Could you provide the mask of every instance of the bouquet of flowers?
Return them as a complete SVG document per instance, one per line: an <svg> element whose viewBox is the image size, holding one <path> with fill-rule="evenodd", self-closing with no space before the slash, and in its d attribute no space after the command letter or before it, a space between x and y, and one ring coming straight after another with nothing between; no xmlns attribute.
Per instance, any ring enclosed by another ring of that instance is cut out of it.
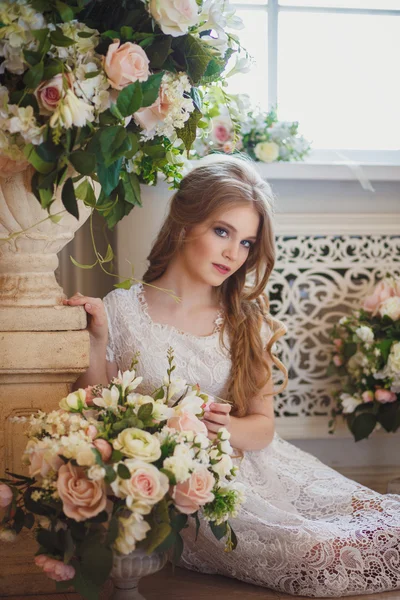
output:
<svg viewBox="0 0 400 600"><path fill-rule="evenodd" d="M244 498L242 485L234 480L236 472L231 456L230 433L222 427L212 441L207 437L207 429L201 418L212 397L174 376L173 352L170 348L168 355L169 368L162 384L152 395L142 395L134 391L143 380L135 372L137 357L132 362L131 369L121 373L107 386L97 385L71 393L61 401L59 410L31 415L28 421L28 441L23 458L29 467L29 476L10 473L0 481L0 505L5 511L0 526L0 540L13 540L22 529L36 527L35 534L39 548L34 560L62 590L74 585L76 591L88 598L97 598L99 588L109 576L112 566L113 552L127 554L138 548L151 552L172 549L174 564L178 561L183 549L181 530L187 526L188 517L195 519L197 533L200 526L199 514L209 525L217 538L227 537L225 551L236 548L237 539L227 520L235 516Z"/></svg>
<svg viewBox="0 0 400 600"><path fill-rule="evenodd" d="M214 86L206 92L204 104L205 108L203 119L199 122L200 130L192 151L196 157L201 157L213 152L231 153L236 151L246 153L254 160L268 163L278 161L303 160L310 150L310 145L304 137L298 133L298 122L278 121L276 110L273 109L267 113L252 109L249 98L246 94L228 95L219 87Z"/></svg>
<svg viewBox="0 0 400 600"><path fill-rule="evenodd" d="M99 210L111 228L136 205L140 204L140 182L155 184L159 172L174 186L178 186L186 161L183 153L192 146L202 109L197 87L223 78L227 61L240 47L238 37L227 32L230 27L239 28L240 22L229 3L221 0L108 0L1 0L0 5L0 166L3 174L20 172L30 164L33 168L32 191L42 206L50 212L56 186L63 185L62 200L66 211L78 217L78 199ZM93 181L100 183L100 195L95 194Z"/></svg>
<svg viewBox="0 0 400 600"><path fill-rule="evenodd" d="M349 316L342 317L331 333L334 349L328 374L338 374L341 379L341 389L334 394L336 405L332 413L331 432L333 432L336 416L341 413L347 422L349 428L357 441L369 436L374 429L383 427L388 432L395 432L400 427L400 278L388 276L379 282L373 293L365 299L362 309L355 311Z"/></svg>

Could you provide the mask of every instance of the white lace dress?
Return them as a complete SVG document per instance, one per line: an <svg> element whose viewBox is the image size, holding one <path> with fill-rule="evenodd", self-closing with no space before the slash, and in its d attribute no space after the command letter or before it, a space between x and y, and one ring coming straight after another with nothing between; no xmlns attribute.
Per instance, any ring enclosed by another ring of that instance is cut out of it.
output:
<svg viewBox="0 0 400 600"><path fill-rule="evenodd" d="M381 495L346 478L322 463L316 458L285 441L276 434L271 444L261 451L247 451L241 463L238 478L246 487L247 499L237 518L231 521L238 538L238 548L230 553L224 553L223 546L203 523L196 544L194 519L189 519L189 528L183 530L185 547L180 566L201 572L224 575L291 594L315 597L335 597L400 589L400 495ZM121 370L129 369L133 353L140 350L138 370L147 380L139 392L152 392L166 372L168 347L174 347L177 374L212 394L223 398L230 371L230 358L219 344L219 330L222 316L217 320L214 333L206 337L195 336L179 331L171 326L154 323L148 313L140 283L129 290L116 289L104 298L109 324L109 342L106 359L116 362ZM265 343L270 334L264 330Z"/></svg>

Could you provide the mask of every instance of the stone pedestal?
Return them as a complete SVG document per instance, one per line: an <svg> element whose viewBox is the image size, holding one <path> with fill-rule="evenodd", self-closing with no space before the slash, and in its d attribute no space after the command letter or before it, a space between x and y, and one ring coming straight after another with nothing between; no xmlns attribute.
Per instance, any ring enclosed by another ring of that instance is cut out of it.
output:
<svg viewBox="0 0 400 600"><path fill-rule="evenodd" d="M21 462L22 453L27 441L23 433L24 425L10 422L9 417L26 416L38 410L49 411L58 408L59 401L69 393L74 382L89 367L89 335L86 329L87 319L83 307L51 306L34 307L0 306L0 474L4 473L6 469L16 472L24 472ZM46 577L34 564L33 559L37 549L31 531L20 535L14 543L0 543L0 596L54 593L55 583Z"/></svg>

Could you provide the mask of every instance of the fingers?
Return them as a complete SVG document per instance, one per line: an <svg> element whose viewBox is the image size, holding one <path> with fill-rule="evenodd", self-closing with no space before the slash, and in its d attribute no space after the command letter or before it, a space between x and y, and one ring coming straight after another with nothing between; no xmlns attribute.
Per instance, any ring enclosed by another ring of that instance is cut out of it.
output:
<svg viewBox="0 0 400 600"><path fill-rule="evenodd" d="M100 298L96 298L85 296L78 292L70 298L63 300L63 304L73 306L90 305L90 307L99 307L102 305L102 301Z"/></svg>
<svg viewBox="0 0 400 600"><path fill-rule="evenodd" d="M231 411L232 407L230 404L226 403L210 403L209 408L210 412L216 413L227 414Z"/></svg>

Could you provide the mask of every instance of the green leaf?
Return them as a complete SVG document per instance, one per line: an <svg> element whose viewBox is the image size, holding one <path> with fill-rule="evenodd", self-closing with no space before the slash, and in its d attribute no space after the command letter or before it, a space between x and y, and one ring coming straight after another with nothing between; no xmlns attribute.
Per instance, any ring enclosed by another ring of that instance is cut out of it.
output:
<svg viewBox="0 0 400 600"><path fill-rule="evenodd" d="M34 515L31 513L26 513L25 516L24 522L24 526L28 529L30 529L33 527L35 520Z"/></svg>
<svg viewBox="0 0 400 600"><path fill-rule="evenodd" d="M376 416L369 412L364 412L357 415L351 424L351 430L353 434L356 441L366 438L371 434L375 427L377 420Z"/></svg>
<svg viewBox="0 0 400 600"><path fill-rule="evenodd" d="M100 545L98 543L88 546L82 556L82 572L84 577L100 587L108 578L111 571L113 558L111 549Z"/></svg>
<svg viewBox="0 0 400 600"><path fill-rule="evenodd" d="M130 116L139 109L142 105L142 90L139 82L136 82L129 85L122 90L119 94L117 100L117 107L124 118Z"/></svg>
<svg viewBox="0 0 400 600"><path fill-rule="evenodd" d="M75 545L72 536L71 530L67 529L65 532L64 541L65 546L64 550L63 559L64 563L68 564L74 554L75 550Z"/></svg>
<svg viewBox="0 0 400 600"><path fill-rule="evenodd" d="M69 177L63 186L61 196L62 202L68 213L72 215L77 219L79 219L79 211L77 201L73 184L71 176Z"/></svg>
<svg viewBox="0 0 400 600"><path fill-rule="evenodd" d="M28 161L35 169L39 173L44 174L48 174L54 169L55 165L51 163L46 162L40 158L34 145L33 144L29 144L25 146L23 151L25 156Z"/></svg>
<svg viewBox="0 0 400 600"><path fill-rule="evenodd" d="M123 463L119 463L117 469L118 476L122 479L129 479L131 475L129 469Z"/></svg>
<svg viewBox="0 0 400 600"><path fill-rule="evenodd" d="M196 138L197 132L197 125L199 121L202 117L202 114L196 107L190 115L189 119L185 122L184 127L176 130L177 135L183 142L188 153L191 148Z"/></svg>
<svg viewBox="0 0 400 600"><path fill-rule="evenodd" d="M177 532L175 543L173 548L172 563L173 565L177 565L179 562L182 555L183 550L184 546L182 536L178 533Z"/></svg>
<svg viewBox="0 0 400 600"><path fill-rule="evenodd" d="M146 81L141 83L142 94L143 96L141 106L144 107L150 106L152 104L157 100L162 79L164 71L159 72L161 73L154 74L149 77Z"/></svg>
<svg viewBox="0 0 400 600"><path fill-rule="evenodd" d="M140 406L138 413L138 418L144 420L146 420L151 417L153 410L153 404L149 402Z"/></svg>
<svg viewBox="0 0 400 600"><path fill-rule="evenodd" d="M345 343L344 346L344 356L347 358L349 358L355 354L357 350L357 344L352 342L350 343Z"/></svg>
<svg viewBox="0 0 400 600"><path fill-rule="evenodd" d="M165 34L162 38L155 41L149 46L146 49L146 53L150 61L150 69L159 69L163 68L163 66L168 56L171 52L171 47L172 37Z"/></svg>
<svg viewBox="0 0 400 600"><path fill-rule="evenodd" d="M382 357L385 363L386 363L388 358L393 341L392 339L384 339L384 340L376 344L376 346L381 352Z"/></svg>
<svg viewBox="0 0 400 600"><path fill-rule="evenodd" d="M103 189L106 196L109 196L111 193L117 186L119 182L119 178L122 165L122 159L120 158L114 162L114 163L107 167L103 164L100 163L97 168L97 174L101 185Z"/></svg>
<svg viewBox="0 0 400 600"><path fill-rule="evenodd" d="M73 264L77 267L83 269L90 269L97 265L97 259L96 262L91 265L84 264L80 263L77 261L70 255L70 259Z"/></svg>
<svg viewBox="0 0 400 600"><path fill-rule="evenodd" d="M91 72L87 72L85 75L85 79L89 79L97 77L101 72L102 71L93 71Z"/></svg>
<svg viewBox="0 0 400 600"><path fill-rule="evenodd" d="M132 286L134 282L133 283L130 279L126 279L128 280L125 280L116 284L113 284L113 287L121 289L125 289L129 290Z"/></svg>
<svg viewBox="0 0 400 600"><path fill-rule="evenodd" d="M96 198L93 189L88 180L83 180L75 190L76 197L81 200L87 205L93 208L96 206Z"/></svg>
<svg viewBox="0 0 400 600"><path fill-rule="evenodd" d="M69 155L69 160L78 173L80 173L83 175L88 175L94 171L96 166L96 159L95 155L86 151L77 150Z"/></svg>
<svg viewBox="0 0 400 600"><path fill-rule="evenodd" d="M107 483L111 483L116 480L117 474L111 465L105 465L106 475L106 481Z"/></svg>
<svg viewBox="0 0 400 600"><path fill-rule="evenodd" d="M108 527L106 538L105 542L107 546L111 546L114 542L118 536L118 520L114 515L110 520Z"/></svg>
<svg viewBox="0 0 400 600"><path fill-rule="evenodd" d="M176 485L177 483L176 478L173 472L165 468L160 468L160 472L164 473L168 478L170 485Z"/></svg>
<svg viewBox="0 0 400 600"><path fill-rule="evenodd" d="M124 457L124 455L119 450L115 450L115 449L112 451L111 460L113 463L121 461Z"/></svg>
<svg viewBox="0 0 400 600"><path fill-rule="evenodd" d="M124 176L122 180L125 194L124 198L126 202L127 202L133 205L137 205L142 206L141 197L141 193L139 181L138 176L134 173L128 173L124 172Z"/></svg>
<svg viewBox="0 0 400 600"><path fill-rule="evenodd" d="M63 65L61 61L59 60L53 59L55 60L50 60L46 65L44 69L44 72L43 79L46 80L52 79L54 76L62 72L63 72Z"/></svg>
<svg viewBox="0 0 400 600"><path fill-rule="evenodd" d="M165 149L162 145L158 144L153 145L149 144L145 144L142 148L142 151L148 156L149 156L154 159L160 159L164 158L166 154L166 150Z"/></svg>
<svg viewBox="0 0 400 600"><path fill-rule="evenodd" d="M167 539L171 532L171 527L169 521L168 505L165 498L155 505L151 513L148 518L151 527L144 541L143 545L148 553L152 552L156 549Z"/></svg>
<svg viewBox="0 0 400 600"><path fill-rule="evenodd" d="M55 4L56 8L60 15L63 22L68 22L74 19L74 12L71 7L70 7L66 4L60 0L56 0Z"/></svg>
<svg viewBox="0 0 400 600"><path fill-rule="evenodd" d="M176 50L177 59L186 67L185 70L194 86L198 85L206 71L209 63L214 58L211 50L205 43L189 34L190 35L180 36L172 41L172 44Z"/></svg>
<svg viewBox="0 0 400 600"><path fill-rule="evenodd" d="M69 563L75 568L75 574L74 579L70 580L70 584L74 587L75 591L82 596L87 600L99 600L99 585L92 581L86 572L82 568L81 563L74 559Z"/></svg>
<svg viewBox="0 0 400 600"><path fill-rule="evenodd" d="M73 45L77 43L73 39L64 35L61 28L57 27L56 28L55 30L50 32L50 40L52 44L58 47L68 47Z"/></svg>
<svg viewBox="0 0 400 600"><path fill-rule="evenodd" d="M212 521L210 521L209 524L212 531L217 540L221 540L227 533L227 522L224 522L219 525L217 525Z"/></svg>
<svg viewBox="0 0 400 600"><path fill-rule="evenodd" d="M29 69L25 74L23 78L23 81L26 86L31 89L35 89L39 85L42 80L44 73L44 63L40 62Z"/></svg>
<svg viewBox="0 0 400 600"><path fill-rule="evenodd" d="M196 521L196 532L195 541L197 541L199 529L200 529L200 520L198 516L198 514L197 510L194 516L194 517Z"/></svg>

